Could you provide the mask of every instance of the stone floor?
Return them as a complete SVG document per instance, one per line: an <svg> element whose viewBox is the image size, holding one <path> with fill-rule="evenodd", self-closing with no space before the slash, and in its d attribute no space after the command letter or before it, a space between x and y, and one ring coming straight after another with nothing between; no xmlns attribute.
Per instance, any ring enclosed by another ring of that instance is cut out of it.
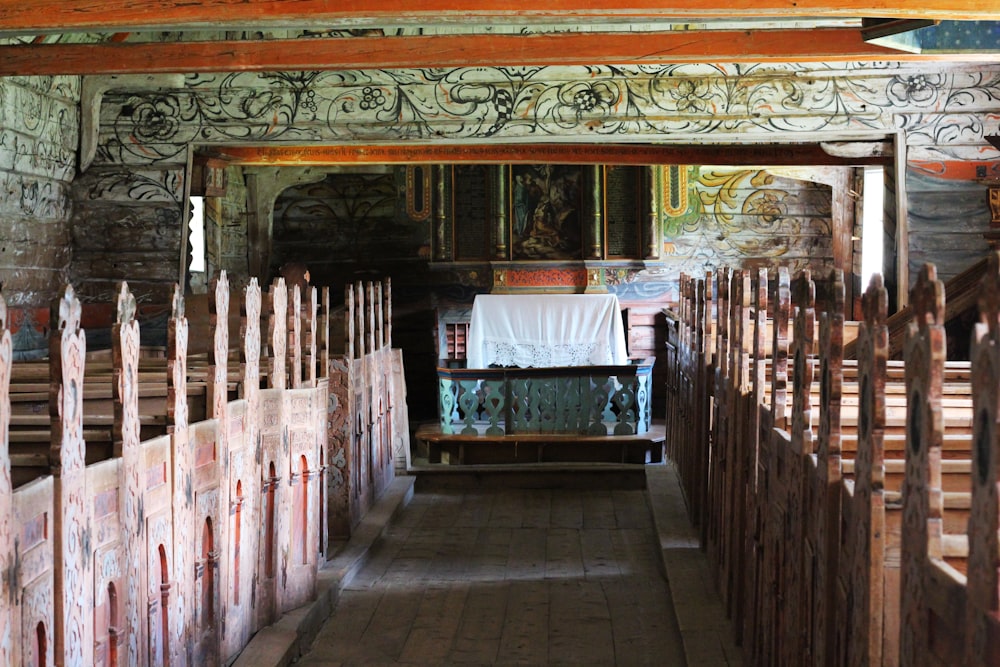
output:
<svg viewBox="0 0 1000 667"><path fill-rule="evenodd" d="M741 663L717 597L711 589L707 566L687 521L675 475L670 465L646 466L646 490L589 484L582 488L505 488L505 484L475 485L419 483L409 500L382 529L356 573L344 577L332 615L317 632L307 653L296 663L305 667L344 665L734 665ZM244 664L266 664L252 659Z"/></svg>

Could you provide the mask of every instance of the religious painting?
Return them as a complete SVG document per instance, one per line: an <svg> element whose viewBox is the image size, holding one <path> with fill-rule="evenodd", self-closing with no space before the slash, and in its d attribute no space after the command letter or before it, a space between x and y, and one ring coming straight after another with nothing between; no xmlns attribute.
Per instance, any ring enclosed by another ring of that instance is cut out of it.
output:
<svg viewBox="0 0 1000 667"><path fill-rule="evenodd" d="M578 165L513 165L511 169L510 199L511 203L511 256L513 260L582 260L582 234L583 168Z"/></svg>

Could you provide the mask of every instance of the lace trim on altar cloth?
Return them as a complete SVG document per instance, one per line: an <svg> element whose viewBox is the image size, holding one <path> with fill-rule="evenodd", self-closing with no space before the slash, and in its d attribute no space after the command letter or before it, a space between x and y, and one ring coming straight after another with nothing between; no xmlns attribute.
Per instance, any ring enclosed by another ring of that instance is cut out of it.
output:
<svg viewBox="0 0 1000 667"><path fill-rule="evenodd" d="M555 344L538 344L516 343L505 341L494 341L486 340L485 345L485 359L488 366L529 368L601 365L610 354L610 346L595 342Z"/></svg>

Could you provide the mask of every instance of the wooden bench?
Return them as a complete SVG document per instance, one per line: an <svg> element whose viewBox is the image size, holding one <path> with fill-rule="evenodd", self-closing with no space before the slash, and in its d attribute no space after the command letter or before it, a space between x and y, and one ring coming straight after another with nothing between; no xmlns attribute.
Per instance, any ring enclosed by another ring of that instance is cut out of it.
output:
<svg viewBox="0 0 1000 667"><path fill-rule="evenodd" d="M678 380L668 401L669 415L697 414L709 383L699 378L712 356L705 346L705 331L716 330L716 378L711 394L716 409L710 453L700 455L694 448L707 442L704 425L672 447L683 463L682 474L697 474L705 457L715 465L704 473L708 482L685 480L685 489L711 488L710 507L696 510L740 639L744 637L748 660L761 664L809 658L819 664L845 664L846 655L859 656L859 622L868 632L861 643L882 649L883 637L891 659L898 584L903 474L908 430L904 365L887 363L883 393L886 410L879 426L885 475L880 475L877 501L883 524L880 562L868 553L859 567L854 528L865 514L872 519L871 498L855 501L855 473L870 487L869 453L857 459L864 440L858 429L864 420L861 376L869 370L851 362L835 368L839 410L829 411L830 384L821 387L829 354L830 316L822 314L820 342L802 321L811 308L800 301L795 336L775 336L779 362L766 363L760 341L764 331L781 331L785 326L750 322L763 311L747 308L746 284L731 291L720 288L720 312L730 314L716 325L690 316L712 310L697 302L680 308L687 320L678 335ZM942 366L943 411L941 442L944 533L942 552L956 572L962 573L968 548L963 529L970 517L973 421L969 363ZM850 595L860 588L877 591L886 608L875 618ZM787 414L787 356L792 347L792 411ZM789 639L782 636L791 621L803 623L803 632ZM682 285L682 295L704 294L710 290ZM819 377L813 377L813 351L819 349ZM828 420L836 420L832 451ZM775 437L772 425L786 428L783 437ZM778 311L783 291L779 277ZM731 296L739 305L730 309ZM688 344L702 349L683 350Z"/></svg>

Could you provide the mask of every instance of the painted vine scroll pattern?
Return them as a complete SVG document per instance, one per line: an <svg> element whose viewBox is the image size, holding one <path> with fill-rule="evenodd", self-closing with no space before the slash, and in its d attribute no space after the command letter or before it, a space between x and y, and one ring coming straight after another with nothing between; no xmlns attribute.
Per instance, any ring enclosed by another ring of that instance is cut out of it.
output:
<svg viewBox="0 0 1000 667"><path fill-rule="evenodd" d="M326 72L202 74L188 77L185 89L136 95L106 95L98 161L106 163L180 163L189 143L448 140L496 137L543 139L561 136L613 137L618 136L771 135L775 133L904 129L938 158L955 157L962 145L980 144L1000 99L1000 67L989 66L970 71L946 64L929 70L926 63L880 62L839 64L697 64L567 67L511 67L348 71Z"/></svg>

